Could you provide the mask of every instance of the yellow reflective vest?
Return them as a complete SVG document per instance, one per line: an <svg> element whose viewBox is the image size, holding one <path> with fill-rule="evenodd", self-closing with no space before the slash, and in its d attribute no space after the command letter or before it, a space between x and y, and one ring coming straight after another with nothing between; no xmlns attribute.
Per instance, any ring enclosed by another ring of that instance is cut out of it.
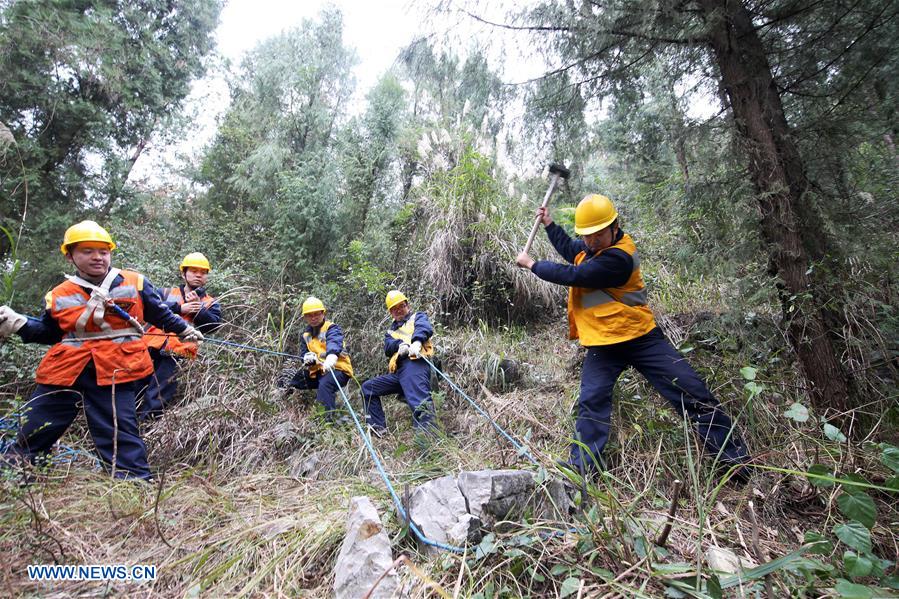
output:
<svg viewBox="0 0 899 599"><path fill-rule="evenodd" d="M320 328L318 335L313 335L308 331L303 332L303 338L309 351L315 353L322 362L327 357L326 342L326 332L333 324L333 322L325 320ZM336 370L343 371L351 377L353 376L353 369L349 355L345 352L341 352L338 356L338 360L335 366ZM319 362L308 366L310 376L315 377L319 376L323 371L322 365Z"/></svg>
<svg viewBox="0 0 899 599"><path fill-rule="evenodd" d="M394 330L387 331L392 337L401 341L402 343L411 344L415 326L415 314L413 313L403 325ZM422 348L420 355L425 356L429 356L433 355L433 347L429 339L422 343ZM391 373L396 372L399 355L398 352L393 354L390 359L388 370ZM418 359L413 357L409 356L410 359Z"/></svg>
<svg viewBox="0 0 899 599"><path fill-rule="evenodd" d="M621 249L633 258L633 271L625 284L619 287L597 289L570 287L568 305L569 339L579 339L582 346L602 346L631 340L650 332L656 325L651 309L647 306L647 297L640 269L640 263L635 244L629 235L624 234L620 240L605 250L598 252L589 259L595 258L608 249ZM579 265L587 258L586 252L582 251L575 258L574 264Z"/></svg>

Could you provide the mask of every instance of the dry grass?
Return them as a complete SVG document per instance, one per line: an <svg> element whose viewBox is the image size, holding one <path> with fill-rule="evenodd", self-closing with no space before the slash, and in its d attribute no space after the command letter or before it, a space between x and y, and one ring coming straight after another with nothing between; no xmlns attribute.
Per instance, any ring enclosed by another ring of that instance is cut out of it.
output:
<svg viewBox="0 0 899 599"><path fill-rule="evenodd" d="M582 533L545 536L545 523L528 521L481 548L482 555L427 557L401 531L394 506L353 429L323 426L316 409L297 398L277 400L273 382L282 366L281 359L207 344L201 360L187 368L182 389L186 400L145 431L152 464L158 470L156 487L111 481L86 459L55 466L25 490L3 482L0 504L0 593L6 596L42 595L47 597L112 595L178 597L194 595L331 597L333 563L342 539L346 508L351 495L372 496L393 537L395 554L405 553L419 570L403 567L404 584L412 598L435 593L423 580L431 578L450 596L558 596L569 578L580 585L571 596L662 597L668 578L704 570L702 555L711 546L725 546L757 560L783 556L801 545L806 531L828 532L839 519L835 489L818 488L787 471L804 471L813 463L829 464L841 472L864 472L876 482L886 474L867 444L832 444L813 423L797 424L783 418L784 409L804 395L790 364L775 363L763 371L767 391L749 404L738 372L749 361L745 353L697 349L690 357L746 431L749 444L771 469L747 487L720 486L707 461L699 462L695 440L640 376L628 371L618 385L610 473L593 487L575 524ZM544 329L480 326L455 330L437 339L443 368L504 427L526 443L549 471L552 459L565 456L577 392L581 350L565 339L562 323ZM394 400L384 402L392 435L375 443L398 490L448 473L492 467L531 467L444 383L434 391L444 437L425 454L415 446L408 407ZM52 562L157 564L161 574L153 584L37 583L27 581L26 565ZM877 492L878 522L874 529L875 549L884 557L896 554L896 510L888 493ZM278 324L237 326L228 334L264 347L276 347L293 321L286 317ZM644 552L669 508L674 479L687 482L665 552ZM663 321L669 331L693 341L696 323L686 311ZM290 475L295 465L315 452L324 452L323 467L306 477ZM669 286L673 304L696 310L694 285ZM715 325L715 314L725 313L726 293L698 296ZM76 425L62 441L77 448L91 448L83 427ZM241 322L266 322L261 306L236 308ZM796 577L773 577L777 596L797 592ZM362 369L374 371L384 363L373 351L360 359ZM27 386L3 387L4 397L26 394ZM748 501L754 501L760 525L751 524ZM876 424L867 437L883 437L883 424ZM517 371L514 383L502 377L512 364ZM358 387L350 383L351 401L359 407ZM805 596L828 595L826 584ZM376 338L373 331L361 331L358 338ZM859 411L877 410L877 402Z"/></svg>

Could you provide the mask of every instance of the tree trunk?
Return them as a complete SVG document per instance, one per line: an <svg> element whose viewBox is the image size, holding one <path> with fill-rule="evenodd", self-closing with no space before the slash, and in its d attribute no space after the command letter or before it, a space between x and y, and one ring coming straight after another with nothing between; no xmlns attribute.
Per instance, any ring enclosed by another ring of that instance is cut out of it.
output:
<svg viewBox="0 0 899 599"><path fill-rule="evenodd" d="M743 144L749 160L749 169L761 215L762 236L767 245L770 271L781 280L779 287L788 336L811 388L812 400L822 410L829 408L843 411L850 408L850 382L842 367L828 324L828 316L809 276L813 264L825 258L828 250L826 233L821 220L806 196L808 185L803 162L792 136L764 49L747 10L739 0L699 0L710 32L710 42L732 110L739 138Z"/></svg>

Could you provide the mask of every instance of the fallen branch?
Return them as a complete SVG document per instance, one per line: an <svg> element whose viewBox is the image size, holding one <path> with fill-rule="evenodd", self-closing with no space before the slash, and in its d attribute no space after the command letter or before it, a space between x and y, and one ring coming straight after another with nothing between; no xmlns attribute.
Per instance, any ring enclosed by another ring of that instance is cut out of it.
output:
<svg viewBox="0 0 899 599"><path fill-rule="evenodd" d="M750 500L748 505L752 527L752 545L756 558L759 563L764 563L768 560L761 550L759 544L759 527L754 508L754 502ZM766 595L769 599L774 599L773 588L771 581L770 574L764 576Z"/></svg>
<svg viewBox="0 0 899 599"><path fill-rule="evenodd" d="M674 482L674 487L671 501L668 513L664 527L657 539L655 544L660 547L665 547L672 528L672 524L677 512L679 497L683 487L683 482L677 478Z"/></svg>

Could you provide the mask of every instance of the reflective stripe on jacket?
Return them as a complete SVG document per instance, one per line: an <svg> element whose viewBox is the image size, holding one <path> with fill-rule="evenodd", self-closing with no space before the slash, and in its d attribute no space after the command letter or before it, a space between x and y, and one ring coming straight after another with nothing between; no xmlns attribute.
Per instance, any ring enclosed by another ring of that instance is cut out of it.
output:
<svg viewBox="0 0 899 599"><path fill-rule="evenodd" d="M596 289L571 287L569 291L568 311L570 339L579 339L581 344L585 346L607 345L627 341L641 336L652 330L656 325L651 309L647 306L647 297L640 269L640 262L636 247L630 236L625 234L611 248L622 250L633 258L633 271L625 284L619 287ZM575 258L575 264L579 265L586 259L586 252L582 251ZM602 254L599 252L592 257Z"/></svg>
<svg viewBox="0 0 899 599"><path fill-rule="evenodd" d="M305 343L309 351L315 353L322 362L327 356L327 341L326 334L329 328L335 324L330 321L325 320L321 326L318 335L314 335L309 331L305 331L302 336ZM342 351L338 354L338 360L334 369L342 371L352 377L353 373L352 364L349 356L346 352ZM310 376L315 377L319 376L323 371L321 364L316 363L308 366L308 371Z"/></svg>
<svg viewBox="0 0 899 599"><path fill-rule="evenodd" d="M406 321L403 325L394 330L389 330L388 334L402 343L411 344L415 329L415 316L413 313ZM388 370L391 374L396 371L398 364L397 364L400 357L398 351L390 357ZM421 355L425 356L429 356L433 355L433 347L429 339L422 343ZM411 356L410 359L418 359Z"/></svg>
<svg viewBox="0 0 899 599"><path fill-rule="evenodd" d="M98 385L110 385L114 382L123 383L140 379L152 373L153 366L141 333L128 322L106 307L106 302L110 300L140 322L143 318L143 302L140 295L144 282L143 275L130 271L111 269L104 282L89 293L73 278L57 286L46 295L47 310L64 333L62 340L51 347L39 365L36 374L36 382L40 384L71 386L91 359L96 367ZM124 279L117 287L109 288L119 274Z"/></svg>
<svg viewBox="0 0 899 599"><path fill-rule="evenodd" d="M152 325L147 331L146 342L149 348L164 349L174 354L194 359L198 354L198 343L183 341L175 334L165 332ZM179 306L186 303L179 286L161 290L162 302L176 302ZM216 301L213 297L207 294L200 298L203 309L210 306ZM187 315L183 314L177 314L185 321L192 324L194 320L194 314Z"/></svg>

